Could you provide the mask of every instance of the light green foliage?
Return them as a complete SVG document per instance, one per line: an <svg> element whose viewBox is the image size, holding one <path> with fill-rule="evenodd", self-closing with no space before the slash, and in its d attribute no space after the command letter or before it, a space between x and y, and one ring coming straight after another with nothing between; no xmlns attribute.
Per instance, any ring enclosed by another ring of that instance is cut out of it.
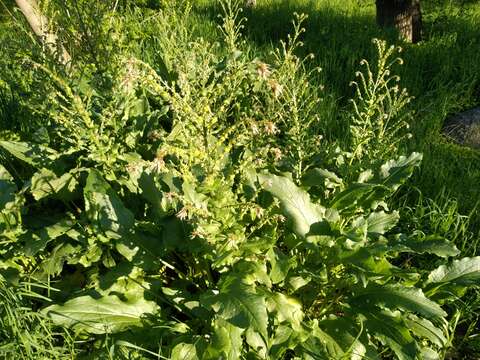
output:
<svg viewBox="0 0 480 360"><path fill-rule="evenodd" d="M295 16L292 35L273 52L271 62L253 56L241 35L243 20L236 1L222 1L223 16L218 27L218 42L196 37L191 25L192 5L182 1L162 5L157 15L144 18L135 8L94 7L106 21L92 26L71 48L79 52L91 36L111 42L96 44L78 55L68 69L36 58L35 76L43 81L44 106L37 109L44 117L48 135L40 144L31 141L1 141L0 206L0 281L50 283L31 301L49 332L54 323L67 341L70 330L76 337L75 351L88 358L232 359L381 359L386 355L404 359L442 358L451 344L452 328L445 303L448 294L462 295L467 286L477 286L480 272L477 257L447 261L460 253L453 243L439 234L419 236L415 229L400 230L400 214L390 200L421 164L422 154L400 155L395 136L404 125L401 111L408 98L405 92L396 91L388 60L394 50L377 40L378 68L361 75L354 110L351 143L322 141L321 89L315 85L317 70L308 71L309 57L302 61L296 54L302 46L304 14ZM406 264L406 257L416 259L425 252L438 262L437 269ZM63 337L53 335L45 341L56 345ZM75 35L75 27L65 27L65 38ZM85 16L91 10L83 7L76 16ZM51 2L48 11L64 11ZM36 348L25 357L43 355ZM6 339L5 347L15 342L15 335ZM146 34L135 23L145 24Z"/></svg>
<svg viewBox="0 0 480 360"><path fill-rule="evenodd" d="M121 294L127 300L121 300L118 296L114 295L104 296L98 299L88 296L83 296L69 300L63 305L53 305L48 307L43 310L45 314L49 315L53 322L78 331L83 330L87 332L96 334L113 333L143 325L141 319L142 315L154 313L158 310L155 303L144 299L141 291L137 290L137 294Z"/></svg>
<svg viewBox="0 0 480 360"><path fill-rule="evenodd" d="M365 71L356 73L358 80L353 82L356 92L356 98L352 100L354 109L351 126L352 146L352 160L365 159L374 159L380 157L384 158L396 153L398 145L408 134L402 133L409 123L404 119L408 114L404 108L411 100L406 90L399 87L400 78L396 75L391 74L391 68L396 63L404 63L400 58L393 58L401 49L397 49L393 46L387 47L386 42L374 38L374 42L378 52L378 60L373 70L367 60L363 60L359 63L365 67Z"/></svg>

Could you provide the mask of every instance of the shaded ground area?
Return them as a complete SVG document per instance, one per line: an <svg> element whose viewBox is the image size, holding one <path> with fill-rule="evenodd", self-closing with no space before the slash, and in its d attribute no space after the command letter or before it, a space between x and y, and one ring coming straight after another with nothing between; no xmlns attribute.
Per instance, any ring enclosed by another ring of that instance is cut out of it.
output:
<svg viewBox="0 0 480 360"><path fill-rule="evenodd" d="M462 145L471 147L475 149L480 149L480 108L475 108L455 115L446 120L444 128L444 133L450 138L459 144Z"/></svg>

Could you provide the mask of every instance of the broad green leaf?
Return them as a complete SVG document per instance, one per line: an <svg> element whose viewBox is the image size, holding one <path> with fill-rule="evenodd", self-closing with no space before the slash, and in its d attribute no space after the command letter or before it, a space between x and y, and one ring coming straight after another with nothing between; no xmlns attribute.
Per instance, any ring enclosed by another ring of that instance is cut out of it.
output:
<svg viewBox="0 0 480 360"><path fill-rule="evenodd" d="M126 208L118 196L97 170L91 170L88 176L85 188L84 189L85 207L89 218L96 227L110 236L119 238L121 234L127 233L134 224L134 217L132 212Z"/></svg>
<svg viewBox="0 0 480 360"><path fill-rule="evenodd" d="M54 150L47 147L41 145L23 142L11 141L0 141L0 146L5 150L18 159L27 163L35 167L44 167L51 163L51 161L58 157L58 153Z"/></svg>
<svg viewBox="0 0 480 360"><path fill-rule="evenodd" d="M27 233L20 238L25 241L25 245L24 249L26 256L32 256L43 250L49 242L63 235L73 227L74 223L71 219L63 219L58 222L52 225L48 226L36 231L32 231Z"/></svg>
<svg viewBox="0 0 480 360"><path fill-rule="evenodd" d="M420 318L412 314L411 313L408 317L404 317L404 321L405 323L412 333L419 337L425 338L440 348L446 347L448 341L443 332L440 328L436 327L433 323L426 319Z"/></svg>
<svg viewBox="0 0 480 360"><path fill-rule="evenodd" d="M446 312L436 303L428 299L424 294L421 289L399 285L378 285L370 283L367 288L359 290L357 295L352 298L351 302L359 307L372 308L374 305L382 307L386 307L393 310L400 309L420 314L424 317L438 321L447 316Z"/></svg>
<svg viewBox="0 0 480 360"><path fill-rule="evenodd" d="M42 262L41 267L44 272L48 275L57 275L61 273L65 262L70 262L71 259L75 259L77 263L83 248L79 245L75 246L71 244L67 243L61 243L52 250L47 258Z"/></svg>
<svg viewBox="0 0 480 360"><path fill-rule="evenodd" d="M310 230L311 225L322 221L325 216L325 208L319 205L312 203L308 193L295 185L293 181L289 178L270 174L259 174L258 179L264 189L280 200L282 209L287 217L294 232L299 236L306 237Z"/></svg>
<svg viewBox="0 0 480 360"><path fill-rule="evenodd" d="M155 172L149 172L143 171L138 178L138 185L141 191L141 194L145 200L147 200L152 206L153 212L159 219L165 215L165 210L163 204L165 201L159 180L157 178Z"/></svg>
<svg viewBox="0 0 480 360"><path fill-rule="evenodd" d="M271 269L269 275L271 280L273 284L281 283L286 277L290 268L294 265L291 258L288 257L281 252L273 248L268 251L267 256L271 266Z"/></svg>
<svg viewBox="0 0 480 360"><path fill-rule="evenodd" d="M415 340L411 335L408 328L404 326L400 315L384 311L369 312L362 309L357 308L358 312L360 312L365 316L364 325L365 329L370 335L374 335L381 343L391 348L397 356L399 360L417 360L420 353L420 350Z"/></svg>
<svg viewBox="0 0 480 360"><path fill-rule="evenodd" d="M389 192L388 188L382 185L366 183L353 183L346 189L335 196L332 201L330 206L334 209L336 209L342 212L349 211L357 212L360 210L368 209L370 208L379 201L384 199Z"/></svg>
<svg viewBox="0 0 480 360"><path fill-rule="evenodd" d="M233 273L226 276L221 283L219 294L214 296L208 300L218 317L221 318L235 326L242 329L246 329L250 328L260 334L266 339L267 335L268 318L265 297L257 292L254 284L248 284L243 281L241 273Z"/></svg>
<svg viewBox="0 0 480 360"><path fill-rule="evenodd" d="M17 187L12 176L8 172L0 163L0 211L4 210L7 204L11 203L15 201L15 192L17 191Z"/></svg>
<svg viewBox="0 0 480 360"><path fill-rule="evenodd" d="M124 301L116 295L104 296L97 299L90 296L82 296L69 300L63 305L51 305L41 311L46 314L52 319L55 324L68 327L77 331L83 331L94 334L103 334L119 332L135 327L143 326L142 317L156 313L159 307L152 301L145 300L142 293L140 292L136 294L122 294L128 300Z"/></svg>
<svg viewBox="0 0 480 360"><path fill-rule="evenodd" d="M442 265L430 273L426 282L426 291L428 295L440 302L447 300L445 299L455 298L459 296L463 296L469 286L480 286L480 257L475 257L471 258L464 258L459 260L455 260L451 263L447 265Z"/></svg>
<svg viewBox="0 0 480 360"><path fill-rule="evenodd" d="M465 258L458 260L454 260L450 265L442 265L429 274L426 284L446 284L446 283L465 286L476 285L480 285L480 257L475 257L471 258Z"/></svg>
<svg viewBox="0 0 480 360"><path fill-rule="evenodd" d="M353 251L344 251L339 254L341 259L343 263L353 265L354 267L362 269L362 270L375 275L391 275L394 267L384 256L385 251L375 252L378 249L372 249L371 247L367 247L361 246L358 250L356 249Z"/></svg>
<svg viewBox="0 0 480 360"><path fill-rule="evenodd" d="M190 183L186 181L184 181L182 185L183 192L184 198L188 203L192 204L195 208L200 209L206 209L207 207L208 199L206 195L197 192L193 184Z"/></svg>
<svg viewBox="0 0 480 360"><path fill-rule="evenodd" d="M438 352L430 348L422 348L421 351L421 359L424 360L438 360L443 359Z"/></svg>
<svg viewBox="0 0 480 360"><path fill-rule="evenodd" d="M250 354L254 353L256 356L256 358L262 359L266 359L267 357L268 350L268 346L265 341L259 333L248 328L245 334L246 342L249 346L250 348Z"/></svg>
<svg viewBox="0 0 480 360"><path fill-rule="evenodd" d="M278 324L287 323L295 330L300 331L304 315L301 303L295 299L287 296L281 293L274 293L267 297L267 304L269 313L276 313L275 322L278 322Z"/></svg>
<svg viewBox="0 0 480 360"><path fill-rule="evenodd" d="M214 331L212 338L212 344L207 349L205 358L211 360L223 359L228 360L236 360L241 359L243 344L242 335L245 330L230 323L222 318L219 318L214 321L213 327Z"/></svg>
<svg viewBox="0 0 480 360"><path fill-rule="evenodd" d="M65 196L62 197L68 196L68 194L73 193L78 184L77 180L75 179L74 174L79 170L74 170L64 174L60 177L58 177L51 171L47 169L41 169L32 176L30 190L33 196L37 201L49 196L61 193Z"/></svg>
<svg viewBox="0 0 480 360"><path fill-rule="evenodd" d="M319 326L336 341L345 353L349 354L348 359L354 360L369 359L373 360L380 359L374 347L369 344L369 340L364 330L359 325L355 323L351 317L338 317L336 318L330 318L319 323Z"/></svg>
<svg viewBox="0 0 480 360"><path fill-rule="evenodd" d="M314 322L312 327L310 330L310 336L302 345L303 355L303 359L308 360L321 360L342 359L345 353L335 339L325 332L318 327L318 323Z"/></svg>
<svg viewBox="0 0 480 360"><path fill-rule="evenodd" d="M382 165L380 171L380 175L383 185L387 186L393 190L397 190L399 186L405 182L412 174L415 168L419 166L422 160L423 155L419 153L413 152L408 158L404 156L400 156L397 160L391 160Z"/></svg>
<svg viewBox="0 0 480 360"><path fill-rule="evenodd" d="M199 359L195 345L186 343L180 343L175 346L172 350L170 357L171 360L195 360Z"/></svg>
<svg viewBox="0 0 480 360"><path fill-rule="evenodd" d="M428 253L443 257L457 256L460 252L452 242L442 237L431 235L421 239L416 236L409 236L411 237L401 236L398 239L391 243L391 247L390 251L406 252L410 252L418 254Z"/></svg>
<svg viewBox="0 0 480 360"><path fill-rule="evenodd" d="M318 168L314 168L306 172L304 176L302 177L301 181L303 185L311 187L314 186L324 186L327 188L333 188L338 187L343 185L342 179L332 172L327 170Z"/></svg>
<svg viewBox="0 0 480 360"><path fill-rule="evenodd" d="M399 219L399 215L398 212L394 211L391 213L386 213L383 211L378 212L374 212L369 215L366 220L367 224L367 232L372 234L381 235L385 234L385 233L393 228L397 223Z"/></svg>

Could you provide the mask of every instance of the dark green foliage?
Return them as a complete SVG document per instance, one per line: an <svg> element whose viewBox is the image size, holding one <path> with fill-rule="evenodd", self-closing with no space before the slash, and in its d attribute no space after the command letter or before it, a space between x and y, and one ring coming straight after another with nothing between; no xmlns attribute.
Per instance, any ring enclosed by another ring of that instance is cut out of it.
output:
<svg viewBox="0 0 480 360"><path fill-rule="evenodd" d="M329 19L323 39L332 41L322 49L337 52L346 72L326 52L317 64L325 64L325 75L319 75L314 60L297 56L319 43L301 25L318 26L301 14L294 17L292 34L269 54L268 33L281 24L299 4L261 4L246 14L255 27L271 11L280 11L271 23L263 22L263 33L248 27L242 38L243 14L231 0L217 4L176 1L171 3L121 2L116 3L68 1L63 8L54 0L45 7L73 57L72 65L62 66L31 43L19 57L32 67L25 73L2 57L0 67L12 69L0 85L8 94L0 113L5 135L0 142L0 292L1 350L13 349L26 358L77 358L258 359L356 359L360 358L439 359L448 353L461 310L473 321L480 267L474 248L461 242L471 234L458 211L447 206L433 215L413 206L412 180L425 184L425 159L432 155L406 151L410 146L406 124L412 119L407 95L391 72L397 70L397 49L380 40L352 44L360 49L339 48L339 40L355 34L332 37L334 21L350 22L333 8L320 11L317 19ZM346 58L353 53L367 55L356 78L358 91L345 90L362 58ZM331 98L340 94L353 97L353 107ZM14 294L7 286L21 289L33 283L40 288ZM413 126L415 139L422 149L421 126ZM465 306L448 304L466 294ZM360 6L367 20L371 5ZM5 37L7 43L15 49L17 39ZM322 78L331 89L324 92L319 84ZM7 114L17 121L10 127L6 122ZM420 49L408 48L406 58ZM470 324L464 338L475 332ZM318 5L304 3L305 11ZM222 19L212 17L222 10ZM26 316L24 323L13 321Z"/></svg>

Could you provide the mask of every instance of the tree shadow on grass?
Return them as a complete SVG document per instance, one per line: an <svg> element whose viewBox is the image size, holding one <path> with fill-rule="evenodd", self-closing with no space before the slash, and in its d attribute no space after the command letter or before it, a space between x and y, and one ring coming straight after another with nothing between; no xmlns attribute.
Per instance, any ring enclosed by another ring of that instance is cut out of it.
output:
<svg viewBox="0 0 480 360"><path fill-rule="evenodd" d="M477 60L480 43L480 26L470 14L462 12L453 16L443 9L444 0L440 0L425 7L423 14L424 18L424 41L417 45L407 44L400 40L395 30L381 29L376 25L374 1L357 3L345 1L343 5L330 5L325 1L304 0L266 1L259 1L257 7L245 10L243 14L247 19L243 33L245 39L265 56L293 31L292 21L295 13L305 13L309 17L303 25L306 30L302 37L304 46L299 53L300 56L312 53L316 58L311 65L323 67L325 86L335 93L338 98L349 97L352 93L348 85L359 68L359 61L364 58L374 63L376 56L376 52L371 42L372 38L386 39L388 43L402 46L405 50L402 56L406 62L403 67L395 69L404 78L402 82L414 96L419 97L436 90L454 86L464 95L468 92L469 102L480 101L479 84L480 64ZM196 14L217 22L222 11L220 5L210 4L195 7ZM467 0L457 0L463 4Z"/></svg>

